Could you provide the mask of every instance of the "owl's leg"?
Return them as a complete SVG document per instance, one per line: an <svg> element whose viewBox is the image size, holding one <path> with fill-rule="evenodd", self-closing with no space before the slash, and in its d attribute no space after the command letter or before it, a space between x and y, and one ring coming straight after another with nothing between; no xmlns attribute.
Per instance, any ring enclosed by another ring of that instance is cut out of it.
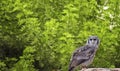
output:
<svg viewBox="0 0 120 71"><path fill-rule="evenodd" d="M85 69L87 69L87 66L84 66Z"/></svg>
<svg viewBox="0 0 120 71"><path fill-rule="evenodd" d="M85 71L83 70L87 69L87 66L82 66L82 67L81 71Z"/></svg>

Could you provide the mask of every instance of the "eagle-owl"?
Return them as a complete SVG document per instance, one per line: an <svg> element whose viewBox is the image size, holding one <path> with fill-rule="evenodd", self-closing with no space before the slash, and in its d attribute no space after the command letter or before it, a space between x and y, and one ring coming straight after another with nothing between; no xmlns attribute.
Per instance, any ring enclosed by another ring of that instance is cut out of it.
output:
<svg viewBox="0 0 120 71"><path fill-rule="evenodd" d="M75 67L79 66L80 65L83 67L81 68L86 68L88 65L92 63L93 59L98 48L98 46L100 42L99 38L96 36L90 36L87 41L86 45L81 47L74 51L70 61L70 63L68 71L73 71Z"/></svg>

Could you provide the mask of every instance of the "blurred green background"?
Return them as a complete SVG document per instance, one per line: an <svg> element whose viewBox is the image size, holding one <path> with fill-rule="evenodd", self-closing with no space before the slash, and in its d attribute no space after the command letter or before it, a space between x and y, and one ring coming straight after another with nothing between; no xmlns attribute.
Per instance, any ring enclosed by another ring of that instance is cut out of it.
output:
<svg viewBox="0 0 120 71"><path fill-rule="evenodd" d="M0 0L0 71L67 71L71 55L75 49L85 44L87 39L90 35L95 35L99 37L101 42L95 58L93 62L89 67L95 67L116 68L120 68L120 0Z"/></svg>

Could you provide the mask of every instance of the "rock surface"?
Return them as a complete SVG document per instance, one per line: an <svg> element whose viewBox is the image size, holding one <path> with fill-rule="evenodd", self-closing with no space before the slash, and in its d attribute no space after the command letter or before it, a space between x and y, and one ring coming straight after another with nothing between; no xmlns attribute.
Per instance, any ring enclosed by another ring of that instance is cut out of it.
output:
<svg viewBox="0 0 120 71"><path fill-rule="evenodd" d="M120 71L120 68L87 68L89 69L81 70L79 71Z"/></svg>

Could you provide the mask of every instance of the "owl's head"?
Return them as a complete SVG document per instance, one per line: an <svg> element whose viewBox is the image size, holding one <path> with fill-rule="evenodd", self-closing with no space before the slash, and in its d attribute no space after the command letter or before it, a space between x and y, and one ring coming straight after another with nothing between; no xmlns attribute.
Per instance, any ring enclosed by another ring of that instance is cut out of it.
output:
<svg viewBox="0 0 120 71"><path fill-rule="evenodd" d="M90 36L87 41L87 45L94 46L98 46L100 42L99 38L96 36Z"/></svg>

